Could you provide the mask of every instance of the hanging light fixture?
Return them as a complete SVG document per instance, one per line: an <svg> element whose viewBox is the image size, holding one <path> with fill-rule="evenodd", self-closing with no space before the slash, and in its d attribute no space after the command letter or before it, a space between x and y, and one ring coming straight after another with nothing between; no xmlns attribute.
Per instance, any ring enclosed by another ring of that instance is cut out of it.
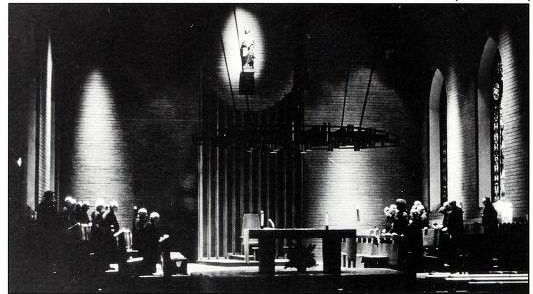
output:
<svg viewBox="0 0 533 294"><path fill-rule="evenodd" d="M337 149L352 149L357 152L362 149L392 147L398 146L400 143L399 137L394 134L372 128L366 128L356 127L352 125L343 126L327 124L321 125L303 125L299 129L282 125L271 125L267 128L239 128L239 126L231 126L224 128L218 130L218 134L211 140L216 146L223 147L244 147L248 150L257 149L267 149L271 153L276 153L282 148L294 149L304 153L314 150L324 149L330 151Z"/></svg>

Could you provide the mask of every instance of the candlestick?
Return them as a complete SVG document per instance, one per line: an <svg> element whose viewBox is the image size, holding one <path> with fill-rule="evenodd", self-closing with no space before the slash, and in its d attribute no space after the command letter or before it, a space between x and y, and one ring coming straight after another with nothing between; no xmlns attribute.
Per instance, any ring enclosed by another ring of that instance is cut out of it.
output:
<svg viewBox="0 0 533 294"><path fill-rule="evenodd" d="M264 226L264 211L261 210L260 213L260 227L263 228Z"/></svg>

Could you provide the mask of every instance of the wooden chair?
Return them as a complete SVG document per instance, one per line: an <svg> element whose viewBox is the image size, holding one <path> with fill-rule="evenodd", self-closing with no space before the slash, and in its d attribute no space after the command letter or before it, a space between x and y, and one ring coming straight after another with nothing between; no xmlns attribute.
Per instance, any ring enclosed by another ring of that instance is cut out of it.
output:
<svg viewBox="0 0 533 294"><path fill-rule="evenodd" d="M399 262L399 245L396 239L391 236L382 236L379 243L378 248L376 255L385 256L389 257L388 258L388 265L394 267L398 266Z"/></svg>
<svg viewBox="0 0 533 294"><path fill-rule="evenodd" d="M425 270L431 273L434 270L440 270L443 266L443 262L439 252L440 240L440 230L431 228L426 228L421 231L423 243L424 250L423 257L425 267L424 271Z"/></svg>
<svg viewBox="0 0 533 294"><path fill-rule="evenodd" d="M362 267L363 267L363 259L368 256L373 256L371 255L377 254L377 248L375 236L365 235L358 235L357 238L357 242L359 243L356 249L357 249L357 254L356 267L358 265Z"/></svg>
<svg viewBox="0 0 533 294"><path fill-rule="evenodd" d="M344 267L347 267L349 268L353 261L353 267L356 268L357 252L358 248L357 243L358 243L356 238L346 238L344 243L343 252L341 252L343 264Z"/></svg>
<svg viewBox="0 0 533 294"><path fill-rule="evenodd" d="M256 260L255 252L259 247L259 243L258 239L254 238L249 239L248 232L249 229L260 229L260 219L258 214L243 214L242 226L241 235L243 251L246 264L249 260L249 249L251 248L254 253L254 260Z"/></svg>
<svg viewBox="0 0 533 294"><path fill-rule="evenodd" d="M82 224L84 223L80 224L80 230L81 240L86 242L90 241L91 231L91 224Z"/></svg>

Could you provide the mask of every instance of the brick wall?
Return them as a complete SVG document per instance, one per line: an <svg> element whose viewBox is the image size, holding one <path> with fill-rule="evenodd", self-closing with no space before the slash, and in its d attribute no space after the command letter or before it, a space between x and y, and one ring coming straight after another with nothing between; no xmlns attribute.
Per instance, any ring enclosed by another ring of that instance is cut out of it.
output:
<svg viewBox="0 0 533 294"><path fill-rule="evenodd" d="M416 119L410 116L412 112L402 99L383 73L389 65L383 55L375 54L376 45L364 37L363 31L357 26L351 27L341 20L317 13L310 27L310 38L308 47L310 86L305 103L305 124L315 124L330 123L340 126L342 116L346 82L346 74L349 70L349 76L344 114L344 125L348 124L359 125L372 66L374 69L362 126L371 127L399 135L404 144L400 147L355 151L351 150L313 151L305 154L304 185L304 193L306 209L306 227L324 227L325 213L328 212L330 226L340 228L355 228L362 234L373 226L384 227L385 221L382 208L393 203L401 194L409 203L422 198L422 186L417 169L420 137L422 133L416 131ZM317 246L314 253L321 258L321 240L312 240Z"/></svg>
<svg viewBox="0 0 533 294"><path fill-rule="evenodd" d="M10 16L17 21L10 22L9 33L10 37L9 42L10 61L9 66L9 135L8 141L9 151L9 199L22 207L26 205L34 210L43 192L53 187L54 177L53 154L54 156L53 119L52 111L53 105L53 99L46 100L46 91L51 89L51 84L47 84L46 68L47 64L47 51L49 31L46 27L42 27L33 10L22 10L17 6L11 6L10 11ZM17 161L20 157L22 165L18 166Z"/></svg>
<svg viewBox="0 0 533 294"><path fill-rule="evenodd" d="M435 22L429 21L425 31L430 34L429 43L433 43L427 59L421 58L420 63L426 61L428 66L442 68L447 93L448 125L448 183L450 200L455 200L463 206L466 222L477 220L481 212L478 192L476 124L477 102L477 71L487 33L490 29L498 28L504 73L504 87L505 161L507 194L515 206L515 216L524 216L527 212L528 199L527 176L528 157L525 151L528 145L527 114L528 105L527 98L527 31L524 27L527 22L521 13L516 20L491 18L483 11L469 15L458 9L448 7L441 16L447 19L456 19L458 24L450 23L436 17ZM312 153L306 156L306 190L308 221L309 226L323 225L325 210L340 210L330 213L330 225L346 226L354 222L354 210L360 206L360 221L357 228L366 228L383 220L380 209L371 208L364 199L373 199L376 206L381 208L389 199L398 187L406 184L427 189L422 176L419 180L408 178L416 169L404 162L411 155L398 148L385 151L375 150L358 153ZM320 69L310 74L320 78L315 81L312 96L306 105L306 123L320 123L339 119L342 110L343 78L346 69L335 63L339 60L347 61L347 57L341 55L314 67ZM384 104L373 109L368 107L365 122L387 130L403 130L423 127L415 117L402 116L402 106L406 103L392 87L372 85L369 100ZM352 71L351 76L359 86L359 91L349 86L345 121L349 122L361 112L354 111L361 102L364 80L368 80L368 64L363 64L367 67ZM386 180L377 185L364 178L375 178L375 172L391 164L397 168L392 178L387 177L387 171L378 174ZM417 198L425 199L423 191L413 187L410 194ZM416 140L418 134L399 131L403 137ZM364 177L352 177L350 166L357 166L356 174ZM502 15L516 12L516 7L503 10ZM371 163L374 169L366 170L366 163ZM372 93L384 100L373 100ZM425 95L429 99L429 83ZM424 75L434 71L420 71ZM448 44L441 44L442 40L448 40ZM357 191L346 194L345 190ZM381 112L388 107L394 108ZM333 47L333 56L337 52ZM421 157L414 161L423 161Z"/></svg>
<svg viewBox="0 0 533 294"><path fill-rule="evenodd" d="M429 41L435 44L430 54L433 65L442 69L446 85L448 104L448 182L450 199L462 204L465 211L465 220L469 222L478 219L482 210L478 199L488 196L478 188L478 181L483 180L478 177L478 146L482 143L475 141L478 135L476 118L478 110L478 71L484 46L489 35L497 41L499 50L502 57L504 87L503 110L503 119L505 126L504 137L505 145L504 164L506 171L505 187L508 191L507 195L511 200L515 208L515 216L523 216L527 213L528 199L525 195L529 192L527 185L528 169L528 157L525 151L528 147L528 118L526 114L529 105L527 97L527 41L527 30L525 26L527 22L524 7L498 7L499 14L490 15L491 8L476 9L472 7L444 9L425 27L432 37ZM512 18L504 17L509 14L518 16ZM449 40L444 44L440 44L441 40ZM456 20L446 24L446 20Z"/></svg>
<svg viewBox="0 0 533 294"><path fill-rule="evenodd" d="M11 22L9 28L9 73L8 126L8 173L9 177L8 196L11 203L16 203L21 206L26 205L35 208L35 128L35 114L37 87L35 75L38 70L36 56L36 37L34 33L34 26L30 24L24 14L15 9L11 8L10 12L17 21ZM24 162L20 169L16 162L20 156Z"/></svg>
<svg viewBox="0 0 533 294"><path fill-rule="evenodd" d="M207 53L209 54L205 60L205 70L210 79L210 87L216 91L220 98L233 107L233 98L237 109L244 110L258 111L273 105L282 99L283 95L290 92L292 84L292 55L291 32L285 19L286 15L264 5L238 5L234 7L228 5L216 12L218 16L216 29L205 35L211 45ZM254 41L254 59L255 94L249 95L239 94L239 79L241 70L240 45L244 38L244 28L250 28ZM285 11L290 13L290 9Z"/></svg>
<svg viewBox="0 0 533 294"><path fill-rule="evenodd" d="M379 80L379 75L374 75L363 123L363 127L372 127L397 134L404 140L407 146L379 149L373 149L356 152L352 150L337 150L333 152L315 151L306 154L305 185L305 194L307 201L307 224L312 227L323 224L323 219L326 209L330 215L330 226L355 226L360 230L369 229L372 225L384 225L383 207L392 203L399 195L400 191L404 190L411 200L421 196L421 191L413 180L413 163L408 160L414 157L410 139L414 134L414 124L404 111L402 102L397 94ZM337 122L342 111L343 87L334 88L324 81L320 85L331 92L331 96L310 97L309 99L323 99L324 106L308 107L306 111L306 124L321 124L325 122ZM361 68L353 72L349 90L350 101L346 108L345 124L353 124L358 125L364 100L364 94L369 76L369 69ZM354 224L356 207L360 212L360 221Z"/></svg>
<svg viewBox="0 0 533 294"><path fill-rule="evenodd" d="M450 197L456 197L463 202L467 220L479 217L480 205L476 197L486 197L486 195L477 195L479 192L475 184L477 175L475 156L471 148L476 146L474 140L478 134L473 126L476 122L472 114L476 113L477 86L481 87L477 82L477 71L479 67L483 47L487 39L487 34L492 34L497 39L498 47L502 60L504 87L504 95L502 104L504 124L510 124L505 126L504 135L505 148L510 150L504 150L504 166L506 170L505 186L508 191L507 195L515 207L515 216L523 216L527 214L528 198L524 196L528 193L527 182L528 172L528 157L525 151L528 145L528 119L525 113L528 108L527 89L527 64L526 44L527 34L525 17L522 10L507 7L500 16L489 20L491 26L481 27L471 33L475 36L466 41L456 36L455 54L448 55L447 87L452 92L448 94L449 117L454 115L461 120L459 132L448 129L448 134L455 138L456 145L451 146L449 162L454 165L450 167ZM513 13L518 16L512 19L501 17L507 13ZM463 50L462 57L456 54ZM454 122L449 120L448 127ZM483 19L483 15L478 15L479 19ZM472 21L477 22L475 17Z"/></svg>
<svg viewBox="0 0 533 294"><path fill-rule="evenodd" d="M306 227L323 227L325 214L327 211L329 216L329 225L333 227L356 228L362 233L373 226L384 227L383 208L393 203L400 195L400 191L406 191L404 198L410 203L423 195L418 182L414 177L415 152L412 139L414 135L414 124L405 112L400 98L394 91L380 82L379 75L374 75L363 125L398 134L404 141L407 146L357 151L350 150L314 151L305 154L304 185L304 195L306 202ZM331 92L332 96L323 96L324 104L306 108L306 124L321 124L325 122L338 122L342 107L342 87L332 87L325 81L321 81L319 85ZM353 71L353 79L349 87L350 102L347 106L345 123L358 125L364 98L364 90L369 77L368 67ZM321 257L321 245L319 240L313 240L318 244L315 254Z"/></svg>
<svg viewBox="0 0 533 294"><path fill-rule="evenodd" d="M133 206L143 207L161 214L161 229L172 236L175 249L194 259L196 251L197 211L197 147L194 139L197 132L200 74L199 62L182 66L184 57L193 60L198 57L194 50L199 33L187 30L187 19L168 24L179 32L171 33L158 27L163 18L169 20L171 12L160 12L161 19L143 18L139 9L133 8L125 12L113 10L114 22L98 21L73 44L69 46L70 38L64 36L57 54L57 69L56 82L59 86L61 122L60 143L60 197L70 194L77 199L90 202L93 211L95 199L101 198L108 202L117 201L119 205L118 219L121 226L131 228L133 219ZM131 20L132 15L139 15L138 21L144 29L133 33L123 26L125 21ZM180 47L186 38L190 43Z"/></svg>
<svg viewBox="0 0 533 294"><path fill-rule="evenodd" d="M448 197L449 201L457 201L458 205L462 206L465 213L465 218L472 217L478 213L477 186L476 134L475 105L475 92L472 79L462 80L458 73L459 70L457 66L448 68L446 83L448 98L447 112L448 162L448 181L449 193Z"/></svg>
<svg viewBox="0 0 533 294"><path fill-rule="evenodd" d="M529 205L529 116L529 88L528 83L529 77L528 54L529 50L527 21L519 17L516 23L508 20L502 25L498 38L499 48L502 60L503 80L502 116L504 127L504 159L506 196L512 201L514 208L514 215L518 217L528 215Z"/></svg>
<svg viewBox="0 0 533 294"><path fill-rule="evenodd" d="M292 70L296 59L306 57L309 81L305 94L305 124L339 123L342 113L346 72L350 71L344 122L358 125L371 66L375 69L368 99L363 125L395 133L405 140L401 147L358 151L314 151L304 155L305 226L322 226L325 211L329 212L330 226L355 226L361 230L384 223L382 208L397 198L400 190L404 190L410 203L416 199L427 199L423 147L424 113L419 112L427 103L434 66L443 72L448 98L449 198L462 203L467 221L479 217L478 196L476 125L477 71L488 32L495 32L503 62L506 188L508 197L514 202L516 216L526 215L528 205L528 123L528 54L527 10L522 6L505 7L448 6L425 10L431 17L414 9L400 14L406 17L390 38L398 54L413 61L400 68L374 53L384 51L371 38L384 19L372 18L363 7L315 9L309 20L304 49L296 54L291 43L300 32L295 31L294 18L310 11L255 5L238 7L249 14L248 20L257 33L257 59L259 73L256 82L257 94L248 97L251 110L261 110L279 101L292 87ZM232 6L217 6L217 11L194 5L188 14L178 19L174 14L183 7L168 9L139 7L127 9L112 6L110 15L106 7L88 14L81 9L70 18L58 18L54 56L56 95L58 104L57 119L60 197L70 193L78 199L93 201L97 198L117 199L121 205L119 217L122 225L130 226L132 216L127 208L140 204L162 213L163 223L177 234L189 234L180 245L195 250L197 210L198 149L193 137L198 129L200 89L209 88L228 106L233 106L220 40L221 33L226 53L233 60L237 54L234 44L224 32L232 25ZM18 114L26 115L25 106L33 103L32 98L15 105L11 101L35 94L25 86L37 87L37 81L24 77L28 74L38 78L38 70L22 67L20 76L25 84L16 86L9 99ZM30 139L10 144L10 156L17 153L11 147L21 145L31 151L34 122L10 117L10 124L22 123ZM92 112L88 98L106 94L108 108ZM105 83L94 91L86 81L98 68ZM245 96L236 94L236 105L239 110L247 109ZM266 190L253 185L250 195L265 195ZM135 30L126 26L133 17L143 30ZM156 21L142 9L153 9L161 16ZM108 131L86 132L102 123ZM231 71L233 91L238 93L235 72ZM219 15L200 22L196 15ZM262 167L277 164L272 160L263 160ZM27 36L20 43L32 43L31 37ZM32 52L22 51L24 57L33 57ZM502 17L491 17L495 8ZM27 192L36 187L26 183ZM251 204L258 203L259 198L251 198ZM350 13L332 13L343 9ZM14 65L25 64L20 58ZM251 182L260 177L252 174ZM359 220L354 214L359 208Z"/></svg>

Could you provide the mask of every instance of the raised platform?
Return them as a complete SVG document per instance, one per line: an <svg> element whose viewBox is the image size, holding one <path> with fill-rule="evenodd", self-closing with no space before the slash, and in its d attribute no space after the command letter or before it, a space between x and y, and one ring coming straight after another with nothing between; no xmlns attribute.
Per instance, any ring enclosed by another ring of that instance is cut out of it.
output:
<svg viewBox="0 0 533 294"><path fill-rule="evenodd" d="M227 259L221 258L222 259L217 259L199 260L195 263L216 266L232 267L247 266L252 266L256 267L259 265L259 261L250 260L247 264L242 256L235 255ZM288 259L276 259L275 262L276 266L284 266L288 261Z"/></svg>
<svg viewBox="0 0 533 294"><path fill-rule="evenodd" d="M513 271L493 271L482 273L453 273L445 272L423 273L417 273L418 289L427 292L457 292L461 291L472 292L495 293L528 293L529 283L529 275L527 272Z"/></svg>
<svg viewBox="0 0 533 294"><path fill-rule="evenodd" d="M60 273L44 276L35 276L21 285L10 285L10 292L47 292L60 293L69 292L130 293L340 293L366 293L370 292L387 293L406 290L408 278L406 274L395 270L387 269L369 269L357 268L343 269L342 273L337 275L324 274L321 264L309 269L307 273L297 273L295 268L286 268L282 265L276 266L274 275L259 273L258 265L250 266L224 265L220 261L218 265L213 265L201 263L188 263L188 275L174 275L170 277L164 277L159 264L157 268L157 272L151 275L139 276L121 273L120 269L94 276L86 275L73 278Z"/></svg>
<svg viewBox="0 0 533 294"><path fill-rule="evenodd" d="M141 276L122 271L116 264L107 273L83 272L76 275L71 272L28 273L18 276L16 280L10 280L9 292L40 292L65 293L80 292L115 293L313 293L439 293L461 292L482 293L528 293L528 272L498 272L470 274L439 273L435 272L415 275L387 268L342 268L341 274L325 274L321 264L311 268L305 273L299 273L293 268L286 268L282 265L276 265L274 274L260 274L258 265L239 265L239 260L218 260L216 265L203 263L189 263L187 273L164 277L159 263L155 274Z"/></svg>

